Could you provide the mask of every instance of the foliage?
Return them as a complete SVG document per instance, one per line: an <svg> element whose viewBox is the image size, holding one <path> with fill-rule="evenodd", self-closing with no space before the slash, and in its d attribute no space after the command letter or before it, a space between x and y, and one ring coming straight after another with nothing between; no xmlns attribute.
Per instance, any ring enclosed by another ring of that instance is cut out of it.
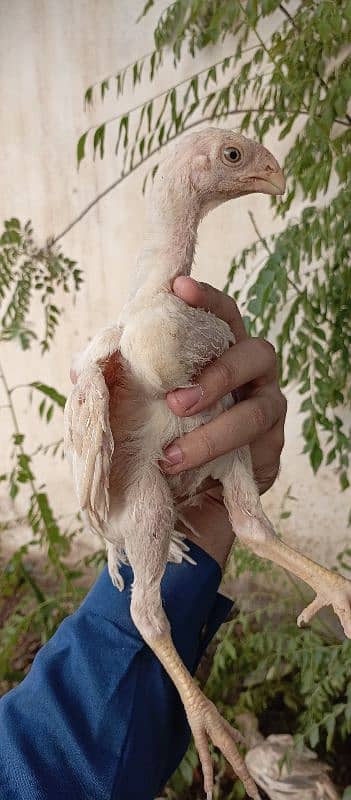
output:
<svg viewBox="0 0 351 800"><path fill-rule="evenodd" d="M27 442L27 437L20 427L16 410L16 392L26 390L40 397L39 414L49 424L56 408L63 410L66 398L54 388L38 380L12 387L8 384L4 366L0 364L0 383L5 402L1 407L1 413L9 418L8 434L11 451L11 458L8 471L0 475L0 480L6 487L15 514L18 500L23 510L20 517L2 522L0 528L3 535L18 523L24 524L31 532L31 537L27 543L20 546L6 562L0 580L0 591L2 599L1 614L4 622L0 636L0 680L8 683L20 679L28 663L23 652L23 668L14 668L14 659L34 635L42 642L48 639L61 621L81 597L81 591L76 582L82 571L67 566L66 559L70 552L72 539L81 529L80 519L75 514L64 524L55 517L46 488L38 479L36 473L36 458L39 453L54 455L62 453L62 439L45 446L40 444L32 453ZM24 350L37 346L42 353L47 351L54 337L61 313L60 308L54 304L55 296L62 288L65 293L79 289L81 278L80 270L51 243L40 249L35 243L31 223L22 224L15 217L4 223L4 230L0 238L0 340L19 345ZM39 552L47 560L48 570L37 576L32 561ZM34 328L30 320L38 298L43 310L41 324Z"/></svg>
<svg viewBox="0 0 351 800"><path fill-rule="evenodd" d="M53 338L58 322L60 311L53 301L53 295L60 286L68 294L71 284L77 291L81 282L81 274L75 263L66 257L49 241L45 247L40 248L34 243L32 227L29 221L23 227L17 218L12 218L4 222L4 230L0 238L0 286L1 316L0 341L10 341L18 338L22 349L29 349L32 340L37 338L37 333L33 329L29 317L30 306L34 290L39 294L44 320L44 329L41 334L40 345L42 353L47 350Z"/></svg>
<svg viewBox="0 0 351 800"><path fill-rule="evenodd" d="M232 35L232 54L179 82L132 110L86 131L78 142L78 163L84 158L88 140L103 158L108 128L114 141L116 154L122 153L122 174L124 178L184 131L206 121L236 117L240 130L263 140L271 130L281 141L290 135L292 143L283 164L289 185L285 198L271 201L282 223L282 230L268 241L256 231L257 238L251 246L233 258L228 274L227 291L235 284L249 287L234 295L247 310L247 324L252 333L266 336L278 330L278 348L284 384L296 381L302 396L303 434L312 469L316 472L322 463L336 465L342 490L348 486L350 435L340 409L350 403L349 363L351 335L348 301L350 294L349 252L351 235L349 174L351 166L351 117L347 110L351 89L351 56L347 46L351 33L351 1L341 0L337 4L327 0L301 2L293 12L278 0L244 0L232 3L227 0L177 0L164 10L154 32L155 50L86 91L85 100L90 105L116 88L118 98L128 85L133 87L146 78L153 82L170 49L177 66L186 47L194 57L197 52ZM267 42L261 32L263 18L269 18L272 35ZM154 4L146 2L142 18ZM297 220L284 222L289 211Z"/></svg>

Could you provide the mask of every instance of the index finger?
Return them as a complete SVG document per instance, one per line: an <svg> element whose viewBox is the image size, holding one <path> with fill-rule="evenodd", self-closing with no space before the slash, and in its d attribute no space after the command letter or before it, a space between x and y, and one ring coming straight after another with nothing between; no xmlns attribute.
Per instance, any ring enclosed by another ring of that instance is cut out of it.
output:
<svg viewBox="0 0 351 800"><path fill-rule="evenodd" d="M190 305L196 307L200 307L210 311L228 324L234 334L236 342L247 338L247 333L239 310L234 300L222 292L206 283L200 283L189 277L181 276L174 280L172 289L175 295L182 299Z"/></svg>

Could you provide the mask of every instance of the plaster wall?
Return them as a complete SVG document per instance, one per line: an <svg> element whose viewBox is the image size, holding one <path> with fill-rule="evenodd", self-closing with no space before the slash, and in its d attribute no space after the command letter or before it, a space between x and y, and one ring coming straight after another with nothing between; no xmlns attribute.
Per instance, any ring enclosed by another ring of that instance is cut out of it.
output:
<svg viewBox="0 0 351 800"><path fill-rule="evenodd" d="M75 147L79 136L89 125L119 113L167 87L175 74L170 58L152 88L146 83L117 102L108 95L105 104L84 112L83 91L90 85L152 49L152 28L164 4L156 1L154 9L138 25L134 24L144 4L141 0L25 0L2 0L0 40L0 172L1 178L0 221L14 215L22 220L31 219L38 242L61 232L91 200L119 175L112 147L107 144L105 160L93 162L90 156L76 170ZM71 353L81 348L100 326L116 318L127 294L130 272L140 247L145 219L145 200L141 193L143 174L140 169L99 202L61 241L65 253L77 261L84 272L85 282L74 307L66 297L60 298L65 310L56 341L50 353L41 358L36 350L24 353L12 344L1 346L1 358L10 385L39 379L67 393L69 389L68 371ZM289 486L296 499L291 505L292 516L284 522L283 535L323 562L334 563L335 556L350 539L346 521L351 496L339 493L338 482L332 471L321 470L315 479L302 450L298 396L293 386L287 393L289 405L285 447L280 478L264 499L265 507L274 520L278 519L283 497ZM268 197L256 195L219 208L202 223L194 275L222 289L231 257L255 237L247 212L252 209L261 231L275 231L281 223L273 219ZM38 462L41 479L46 482L57 513L67 515L76 507L68 466L61 460L45 458ZM32 450L42 441L53 441L62 435L62 419L57 411L53 422L46 429L33 407L28 407L27 392L20 389L14 393L21 430L25 432ZM224 44L196 58L197 70L232 51L229 39ZM0 497L0 518L21 514L20 500L12 507L2 490ZM27 534L20 526L3 535L3 547L8 548ZM278 142L271 133L265 144L282 160L289 142ZM11 420L5 408L0 411L0 440L5 443ZM177 73L176 81L193 73L194 63L187 55ZM1 472L5 470L9 453L3 445ZM117 129L111 124L111 136Z"/></svg>

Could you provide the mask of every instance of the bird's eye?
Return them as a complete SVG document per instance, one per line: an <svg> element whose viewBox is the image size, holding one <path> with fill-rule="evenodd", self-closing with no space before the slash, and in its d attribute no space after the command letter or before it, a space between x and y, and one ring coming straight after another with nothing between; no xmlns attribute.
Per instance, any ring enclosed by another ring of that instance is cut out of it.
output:
<svg viewBox="0 0 351 800"><path fill-rule="evenodd" d="M241 154L240 152L237 148L233 147L227 147L226 149L225 147L223 154L226 161L233 164L238 163L241 159Z"/></svg>

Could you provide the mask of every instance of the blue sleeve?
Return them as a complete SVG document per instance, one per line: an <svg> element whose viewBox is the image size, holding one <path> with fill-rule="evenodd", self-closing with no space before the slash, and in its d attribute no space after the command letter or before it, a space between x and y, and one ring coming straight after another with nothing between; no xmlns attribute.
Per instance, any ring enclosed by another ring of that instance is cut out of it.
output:
<svg viewBox="0 0 351 800"><path fill-rule="evenodd" d="M113 587L106 568L78 610L64 621L50 641L37 654L27 678L0 700L0 800L153 800L179 763L188 745L190 733L178 693L156 658L143 641L131 620L129 608L132 573L130 567L123 567L126 590L120 593ZM185 561L180 565L168 564L162 586L162 597L176 647L189 669L194 672L206 646L229 612L232 603L217 592L222 573L216 562L195 544L189 542L191 555L197 562L196 568Z"/></svg>

